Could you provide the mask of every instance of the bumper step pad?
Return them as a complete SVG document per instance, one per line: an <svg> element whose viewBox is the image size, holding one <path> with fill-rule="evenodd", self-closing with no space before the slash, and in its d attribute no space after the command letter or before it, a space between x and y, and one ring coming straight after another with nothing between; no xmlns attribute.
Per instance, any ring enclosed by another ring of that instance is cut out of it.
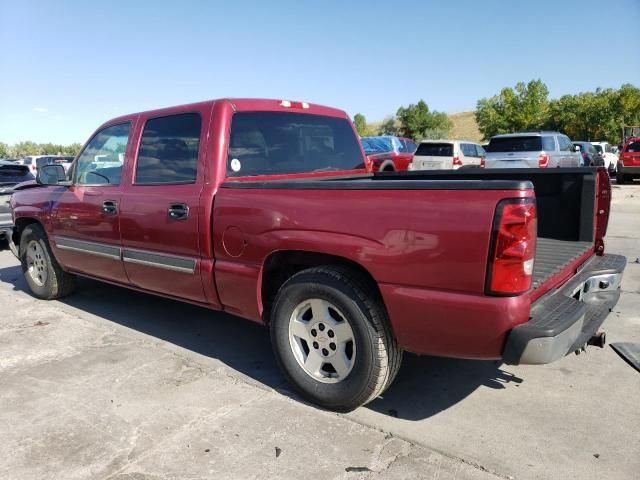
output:
<svg viewBox="0 0 640 480"><path fill-rule="evenodd" d="M595 256L584 264L581 270L561 288L543 297L532 305L530 320L526 323L515 327L508 336L502 359L508 364L542 364L554 361L584 346L600 327L619 298L622 273L626 265L626 258L619 255Z"/></svg>

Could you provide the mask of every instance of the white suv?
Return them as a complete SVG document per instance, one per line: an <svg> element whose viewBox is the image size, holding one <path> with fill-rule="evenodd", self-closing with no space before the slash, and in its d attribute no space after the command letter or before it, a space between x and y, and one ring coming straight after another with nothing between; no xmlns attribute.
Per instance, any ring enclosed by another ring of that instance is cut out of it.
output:
<svg viewBox="0 0 640 480"><path fill-rule="evenodd" d="M37 169L42 166L52 164L61 164L67 172L74 158L73 156L49 155L34 155L23 158L20 162L21 164L28 166L33 175L36 175Z"/></svg>
<svg viewBox="0 0 640 480"><path fill-rule="evenodd" d="M612 146L607 142L590 142L596 149L604 159L604 165L608 170L611 174L615 174L617 165L618 157L614 152Z"/></svg>
<svg viewBox="0 0 640 480"><path fill-rule="evenodd" d="M461 140L424 140L419 144L408 170L456 169L463 167L481 167L483 163L485 152L483 148L480 144L474 142Z"/></svg>

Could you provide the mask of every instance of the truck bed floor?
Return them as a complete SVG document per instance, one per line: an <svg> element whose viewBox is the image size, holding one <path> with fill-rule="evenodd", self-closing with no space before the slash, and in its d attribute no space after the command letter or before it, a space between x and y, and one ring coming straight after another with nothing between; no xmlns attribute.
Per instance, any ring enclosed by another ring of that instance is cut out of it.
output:
<svg viewBox="0 0 640 480"><path fill-rule="evenodd" d="M582 255L589 250L593 248L593 243L587 242L564 241L546 238L538 238L537 241L533 281L533 288L536 288L545 282L552 276L564 268L570 263Z"/></svg>

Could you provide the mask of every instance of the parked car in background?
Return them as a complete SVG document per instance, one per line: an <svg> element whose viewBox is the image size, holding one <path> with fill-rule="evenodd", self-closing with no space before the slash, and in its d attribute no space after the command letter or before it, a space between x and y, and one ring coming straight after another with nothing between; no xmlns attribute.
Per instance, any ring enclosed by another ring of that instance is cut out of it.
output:
<svg viewBox="0 0 640 480"><path fill-rule="evenodd" d="M420 142L408 170L429 170L456 169L466 167L479 167L483 166L485 152L483 148L480 144L474 142L461 140L425 140Z"/></svg>
<svg viewBox="0 0 640 480"><path fill-rule="evenodd" d="M361 142L365 153L369 162L369 168L373 171L406 171L412 159L417 146L416 142L410 139L401 137L390 136L386 136L361 137Z"/></svg>
<svg viewBox="0 0 640 480"><path fill-rule="evenodd" d="M581 156L581 166L587 167L590 166L604 166L604 160L598 152L594 145L589 142L583 141L574 141L573 144L577 149Z"/></svg>
<svg viewBox="0 0 640 480"><path fill-rule="evenodd" d="M10 208L10 198L14 191L13 188L17 185L30 180L34 180L34 175L30 172L28 167L11 161L0 160L0 242L7 240L11 235L13 224Z"/></svg>
<svg viewBox="0 0 640 480"><path fill-rule="evenodd" d="M617 184L623 184L631 181L636 178L640 178L640 137L631 137L626 142L621 150L619 159L617 163L616 180Z"/></svg>
<svg viewBox="0 0 640 480"><path fill-rule="evenodd" d="M604 160L604 165L607 169L611 175L615 174L618 157L614 151L613 147L607 142L591 142L594 147L599 154Z"/></svg>
<svg viewBox="0 0 640 480"><path fill-rule="evenodd" d="M46 165L55 164L62 164L66 171L68 171L73 161L74 157L72 156L48 155L35 155L33 156L28 156L22 159L21 163L28 166L32 173L35 175L39 167Z"/></svg>
<svg viewBox="0 0 640 480"><path fill-rule="evenodd" d="M541 131L537 132L526 132L507 134L502 134L492 137L486 150L485 168L542 168L577 167L581 165L580 156L575 149L570 139L565 135L558 132L548 131Z"/></svg>

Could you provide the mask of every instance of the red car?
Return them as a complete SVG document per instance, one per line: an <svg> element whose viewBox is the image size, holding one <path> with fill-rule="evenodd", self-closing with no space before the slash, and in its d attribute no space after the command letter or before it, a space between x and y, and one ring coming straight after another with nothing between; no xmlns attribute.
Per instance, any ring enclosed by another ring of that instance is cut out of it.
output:
<svg viewBox="0 0 640 480"><path fill-rule="evenodd" d="M299 102L268 100L223 99L127 115L108 121L93 134L76 159L69 181L61 165L42 166L35 181L14 193L10 199L15 228L12 234L28 287L38 299L55 299L73 292L75 276L83 276L233 314L269 326L275 356L285 376L302 395L321 406L345 412L373 400L391 385L401 365L403 351L468 359L500 359L508 364L550 362L603 338L595 334L618 299L625 257L603 254L611 191L606 169L489 171L366 173L362 148L349 117L341 110ZM545 201L536 202L536 191Z"/></svg>
<svg viewBox="0 0 640 480"><path fill-rule="evenodd" d="M367 158L369 171L383 171L387 172L402 171L407 171L417 148L416 142L410 139L406 138L391 136L376 136L374 137L365 137L361 139L362 146Z"/></svg>
<svg viewBox="0 0 640 480"><path fill-rule="evenodd" d="M640 178L640 137L630 137L625 143L619 155L619 159L617 163L617 167L616 180L617 184L623 184L627 182L632 182L634 178Z"/></svg>

